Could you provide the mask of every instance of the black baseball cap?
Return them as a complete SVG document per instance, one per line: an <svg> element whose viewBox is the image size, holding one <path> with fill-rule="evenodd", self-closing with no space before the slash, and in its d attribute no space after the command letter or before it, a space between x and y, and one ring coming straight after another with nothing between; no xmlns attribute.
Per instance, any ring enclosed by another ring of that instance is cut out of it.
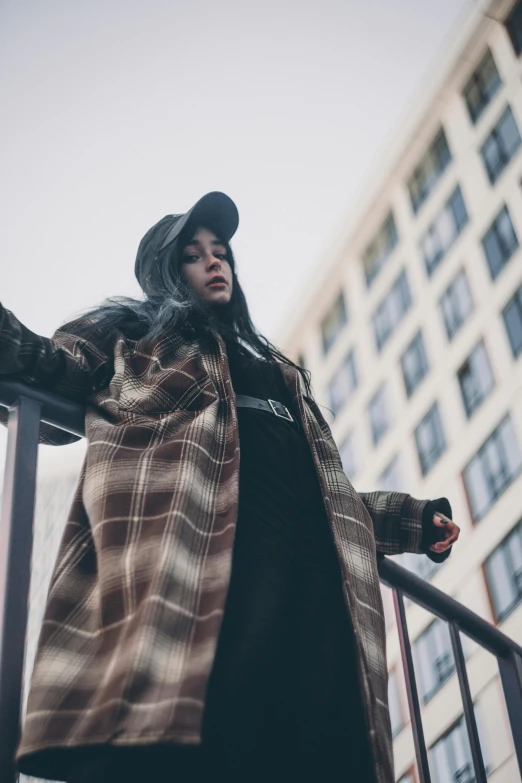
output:
<svg viewBox="0 0 522 783"><path fill-rule="evenodd" d="M135 263L135 275L144 291L148 290L148 283L154 276L154 267L158 254L177 239L185 227L190 224L195 228L199 226L204 226L215 231L223 241L229 242L236 231L239 223L239 214L236 206L230 197L218 190L207 194L197 201L189 211L183 214L167 215L148 230L140 242Z"/></svg>

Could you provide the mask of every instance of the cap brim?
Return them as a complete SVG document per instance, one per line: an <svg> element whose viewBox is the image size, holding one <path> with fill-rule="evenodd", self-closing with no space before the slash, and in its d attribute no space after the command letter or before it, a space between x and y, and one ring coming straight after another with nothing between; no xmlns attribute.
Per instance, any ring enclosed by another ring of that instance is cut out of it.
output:
<svg viewBox="0 0 522 783"><path fill-rule="evenodd" d="M239 215L235 203L224 193L215 191L205 195L170 229L158 250L162 250L169 244L177 238L189 222L195 225L207 226L219 231L220 238L228 242L236 232L239 222Z"/></svg>

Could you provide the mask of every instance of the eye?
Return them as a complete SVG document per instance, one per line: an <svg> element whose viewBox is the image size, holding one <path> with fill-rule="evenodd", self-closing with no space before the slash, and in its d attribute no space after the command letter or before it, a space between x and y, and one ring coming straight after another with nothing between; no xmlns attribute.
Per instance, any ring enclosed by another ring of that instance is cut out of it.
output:
<svg viewBox="0 0 522 783"><path fill-rule="evenodd" d="M228 261L228 257L227 257L226 253L214 253L214 256L220 260L223 261Z"/></svg>
<svg viewBox="0 0 522 783"><path fill-rule="evenodd" d="M198 255L194 254L184 254L183 258L183 262L188 263L193 263L197 261L199 257Z"/></svg>

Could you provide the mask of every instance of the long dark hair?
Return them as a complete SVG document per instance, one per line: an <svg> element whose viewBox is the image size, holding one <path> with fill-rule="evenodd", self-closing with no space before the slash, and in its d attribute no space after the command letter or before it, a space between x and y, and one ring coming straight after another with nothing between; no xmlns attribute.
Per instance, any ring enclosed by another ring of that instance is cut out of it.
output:
<svg viewBox="0 0 522 783"><path fill-rule="evenodd" d="M110 297L100 305L85 312L81 320L81 336L110 339L116 332L120 332L130 339L156 339L171 331L204 335L220 335L226 340L237 342L252 354L267 361L285 363L297 369L303 378L307 395L312 396L310 372L289 359L255 328L251 318L245 296L238 278L234 256L229 243L223 242L232 273L233 281L232 295L229 304L213 307L200 298L181 276L182 251L191 238L186 228L179 237L158 254L147 282L147 291L144 299L140 300L129 297L118 296ZM209 227L215 233L218 238L220 233Z"/></svg>

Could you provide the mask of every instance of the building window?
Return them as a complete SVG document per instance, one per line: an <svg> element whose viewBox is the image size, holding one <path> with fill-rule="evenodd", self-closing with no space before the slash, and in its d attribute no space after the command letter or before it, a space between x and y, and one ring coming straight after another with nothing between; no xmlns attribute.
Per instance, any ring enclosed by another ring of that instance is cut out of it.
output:
<svg viewBox="0 0 522 783"><path fill-rule="evenodd" d="M417 639L413 645L413 651L415 662L415 668L418 673L420 695L424 703L428 702L437 691L451 676L455 670L455 665L452 650L450 635L446 623L439 619L435 619L429 626Z"/></svg>
<svg viewBox="0 0 522 783"><path fill-rule="evenodd" d="M482 239L482 244L486 257L490 273L492 279L495 279L519 246L519 243L507 208L505 204Z"/></svg>
<svg viewBox="0 0 522 783"><path fill-rule="evenodd" d="M377 350L381 350L411 305L412 301L408 282L405 270L402 271L386 295L377 307L375 312L372 317L373 328Z"/></svg>
<svg viewBox="0 0 522 783"><path fill-rule="evenodd" d="M522 140L514 117L511 108L508 106L498 122L489 135L481 148L481 154L491 184L495 183L520 146Z"/></svg>
<svg viewBox="0 0 522 783"><path fill-rule="evenodd" d="M485 571L496 617L501 622L522 600L522 521L516 526L487 559L485 563Z"/></svg>
<svg viewBox="0 0 522 783"><path fill-rule="evenodd" d="M516 4L507 18L505 24L516 54L520 55L522 51L522 2L519 0Z"/></svg>
<svg viewBox="0 0 522 783"><path fill-rule="evenodd" d="M354 350L351 350L345 358L330 382L329 389L330 406L335 415L341 410L356 390L358 381L355 363Z"/></svg>
<svg viewBox="0 0 522 783"><path fill-rule="evenodd" d="M433 190L436 184L451 161L451 154L443 128L441 128L430 145L422 160L416 168L408 182L408 186L412 207L415 214L417 214L420 208Z"/></svg>
<svg viewBox="0 0 522 783"><path fill-rule="evenodd" d="M351 480L356 476L359 468L355 441L355 436L353 432L350 432L342 442L339 448L339 453L344 471L347 477Z"/></svg>
<svg viewBox="0 0 522 783"><path fill-rule="evenodd" d="M514 295L503 310L503 315L504 321L514 358L516 358L522 351L522 285L516 291Z"/></svg>
<svg viewBox="0 0 522 783"><path fill-rule="evenodd" d="M384 266L395 247L398 243L398 235L393 212L390 211L379 230L376 236L364 252L362 258L366 281L368 288Z"/></svg>
<svg viewBox="0 0 522 783"><path fill-rule="evenodd" d="M441 420L437 403L434 403L430 409L415 429L415 437L422 475L426 475L445 450L446 446Z"/></svg>
<svg viewBox="0 0 522 783"><path fill-rule="evenodd" d="M461 269L457 274L440 299L440 306L448 339L451 340L473 310L473 302L465 270Z"/></svg>
<svg viewBox="0 0 522 783"><path fill-rule="evenodd" d="M403 713L402 711L399 693L397 677L396 672L390 672L388 680L388 696L392 733L393 739L400 732L404 725Z"/></svg>
<svg viewBox="0 0 522 783"><path fill-rule="evenodd" d="M368 409L371 428L373 444L376 445L388 429L391 423L391 419L387 389L384 383L371 398Z"/></svg>
<svg viewBox="0 0 522 783"><path fill-rule="evenodd" d="M475 124L498 90L501 85L501 80L492 55L489 48L480 63L469 80L463 92L466 103L471 120Z"/></svg>
<svg viewBox="0 0 522 783"><path fill-rule="evenodd" d="M404 479L399 456L395 455L381 474L378 479L378 489L384 491L390 491L399 492L404 491Z"/></svg>
<svg viewBox="0 0 522 783"><path fill-rule="evenodd" d="M442 210L421 239L420 246L428 274L431 275L442 259L450 249L468 221L468 216L460 188L457 186Z"/></svg>
<svg viewBox="0 0 522 783"><path fill-rule="evenodd" d="M467 418L470 418L473 413L481 404L493 389L494 385L494 380L486 350L483 341L480 341L473 350L459 370L457 374L464 406Z"/></svg>
<svg viewBox="0 0 522 783"><path fill-rule="evenodd" d="M410 397L428 371L428 362L421 330L419 330L404 352L401 357L401 365L407 396Z"/></svg>
<svg viewBox="0 0 522 783"><path fill-rule="evenodd" d="M522 466L522 459L515 431L511 419L508 413L494 431L487 439L464 469L464 480L473 518L475 522L482 518L494 503L513 481Z"/></svg>
<svg viewBox="0 0 522 783"><path fill-rule="evenodd" d="M434 773L433 778L434 783L475 783L475 777L470 745L464 718L463 715L458 722L435 743L429 752L430 766ZM484 742L484 734L477 705L475 705L475 715L486 774L490 771L487 748Z"/></svg>
<svg viewBox="0 0 522 783"><path fill-rule="evenodd" d="M347 322L347 312L343 294L341 291L330 310L321 322L321 330L324 353L327 353L333 344Z"/></svg>

